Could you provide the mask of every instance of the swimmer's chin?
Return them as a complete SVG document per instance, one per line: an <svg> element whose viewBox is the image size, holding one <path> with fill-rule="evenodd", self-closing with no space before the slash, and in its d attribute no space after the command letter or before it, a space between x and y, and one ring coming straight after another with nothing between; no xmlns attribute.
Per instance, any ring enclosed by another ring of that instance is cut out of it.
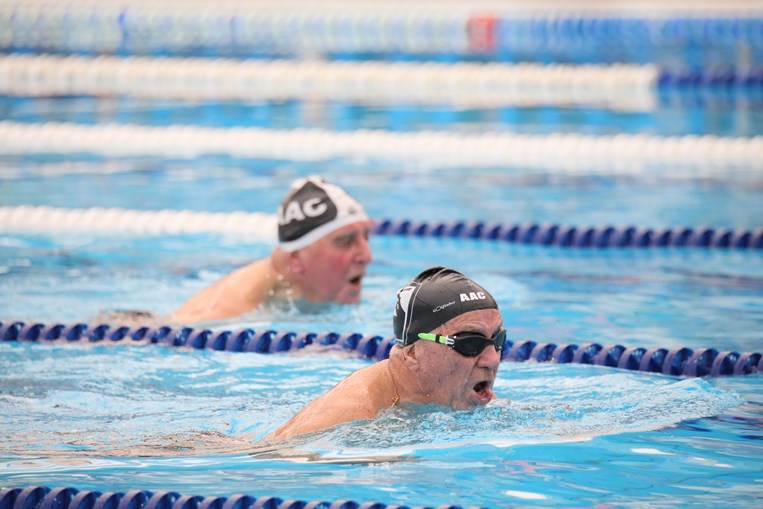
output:
<svg viewBox="0 0 763 509"><path fill-rule="evenodd" d="M360 290L356 290L352 290L344 293L336 298L335 301L338 304L358 304L361 300L361 294Z"/></svg>

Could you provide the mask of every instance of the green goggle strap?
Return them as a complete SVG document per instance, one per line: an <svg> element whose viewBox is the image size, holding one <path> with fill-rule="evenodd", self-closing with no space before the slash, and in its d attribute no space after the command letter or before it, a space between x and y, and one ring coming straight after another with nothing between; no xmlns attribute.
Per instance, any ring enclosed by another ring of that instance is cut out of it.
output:
<svg viewBox="0 0 763 509"><path fill-rule="evenodd" d="M453 345L454 341L452 338L433 333L419 333L417 338L446 345Z"/></svg>

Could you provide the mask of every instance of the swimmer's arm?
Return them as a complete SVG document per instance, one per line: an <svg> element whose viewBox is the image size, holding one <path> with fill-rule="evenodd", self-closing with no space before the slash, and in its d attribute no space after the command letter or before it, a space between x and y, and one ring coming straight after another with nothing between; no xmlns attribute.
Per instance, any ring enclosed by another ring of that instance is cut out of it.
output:
<svg viewBox="0 0 763 509"><path fill-rule="evenodd" d="M367 420L373 418L373 415L365 413L352 416L347 414L343 419L335 416L317 416L308 420L289 421L267 436L264 440L269 441L283 440L291 437L324 430L340 424L362 420Z"/></svg>
<svg viewBox="0 0 763 509"><path fill-rule="evenodd" d="M264 300L270 287L270 281L265 278L266 269L263 265L264 259L238 269L197 293L173 312L171 316L172 320L179 323L185 323L230 318L237 316L252 310Z"/></svg>
<svg viewBox="0 0 763 509"><path fill-rule="evenodd" d="M357 421L373 419L378 412L366 405L343 404L332 408L327 408L322 405L309 404L288 421L265 438L266 441L277 440L282 440L290 437L327 429L340 424Z"/></svg>
<svg viewBox="0 0 763 509"><path fill-rule="evenodd" d="M265 440L280 440L294 436L326 429L340 424L357 421L373 419L378 415L380 408L378 401L368 392L366 387L355 390L352 381L358 382L360 378L351 376L333 389L305 406L288 421L266 437Z"/></svg>

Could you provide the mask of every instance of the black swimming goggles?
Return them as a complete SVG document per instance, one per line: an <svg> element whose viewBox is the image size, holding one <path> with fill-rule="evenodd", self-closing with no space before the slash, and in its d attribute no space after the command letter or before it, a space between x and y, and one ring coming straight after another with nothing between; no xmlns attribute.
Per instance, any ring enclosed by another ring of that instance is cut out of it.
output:
<svg viewBox="0 0 763 509"><path fill-rule="evenodd" d="M488 338L483 335L476 332L461 332L448 336L444 336L432 333L419 333L417 338L442 344L450 347L460 354L469 357L474 357L480 354L488 345L494 345L497 352L501 351L504 345L507 333L505 328L501 328L492 338Z"/></svg>

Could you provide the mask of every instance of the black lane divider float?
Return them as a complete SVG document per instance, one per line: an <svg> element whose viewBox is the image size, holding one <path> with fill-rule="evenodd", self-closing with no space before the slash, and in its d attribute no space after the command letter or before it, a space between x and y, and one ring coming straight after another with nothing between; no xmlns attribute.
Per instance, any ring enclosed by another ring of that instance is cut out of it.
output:
<svg viewBox="0 0 763 509"><path fill-rule="evenodd" d="M372 360L385 360L394 344L394 338L362 333L256 331L249 328L219 331L186 327L133 327L105 324L90 326L84 323L66 324L53 324L13 322L0 325L0 341L69 342L139 344L157 344L169 346L237 352L271 353L295 351L313 345L353 351L360 357ZM521 362L525 361L592 364L631 370L689 377L743 375L763 372L763 354L756 352L719 351L713 348L692 349L684 347L660 348L627 347L619 344L601 344L590 342L579 344L526 341L512 341L507 339L501 354L501 361Z"/></svg>
<svg viewBox="0 0 763 509"><path fill-rule="evenodd" d="M131 490L126 493L116 492L105 492L84 490L80 491L72 487L62 487L50 488L42 486L33 486L22 488L10 488L0 489L0 509L409 509L406 505L388 505L378 502L359 503L351 500L321 501L305 501L265 496L255 497L244 494L237 494L227 497L211 496L185 495L172 491L160 491L155 493L144 490ZM444 504L435 509L462 509L461 506ZM434 509L426 506L418 506L411 509ZM475 506L467 509L480 509Z"/></svg>
<svg viewBox="0 0 763 509"><path fill-rule="evenodd" d="M664 247L687 248L746 249L763 250L763 228L744 230L684 227L659 229L648 228L603 226L599 227L578 227L553 224L504 224L473 221L435 222L384 219L375 221L374 233L380 235L485 239L504 241L512 243L533 244L569 248L659 248Z"/></svg>

